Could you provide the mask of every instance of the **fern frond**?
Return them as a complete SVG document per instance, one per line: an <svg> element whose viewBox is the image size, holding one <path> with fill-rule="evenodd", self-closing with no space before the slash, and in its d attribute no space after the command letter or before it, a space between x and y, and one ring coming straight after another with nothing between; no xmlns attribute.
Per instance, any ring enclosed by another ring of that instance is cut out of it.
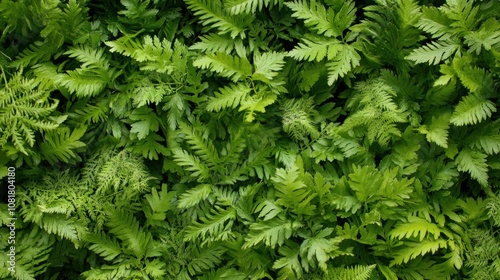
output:
<svg viewBox="0 0 500 280"><path fill-rule="evenodd" d="M233 14L239 14L244 13L249 14L254 13L258 10L262 10L264 7L269 8L275 5L282 5L284 0L225 0L224 4L229 10Z"/></svg>
<svg viewBox="0 0 500 280"><path fill-rule="evenodd" d="M41 221L40 226L49 233L53 233L61 237L69 240L75 243L80 239L78 235L77 229L78 227L76 223L76 219L72 218L71 219L67 219L66 215L58 214L44 214Z"/></svg>
<svg viewBox="0 0 500 280"><path fill-rule="evenodd" d="M278 280L294 279L301 279L303 275L303 269L299 259L300 250L299 245L294 242L288 242L287 246L281 246L278 251L283 257L275 261L273 265L273 269L280 269L278 273Z"/></svg>
<svg viewBox="0 0 500 280"><path fill-rule="evenodd" d="M201 161L199 157L191 155L187 152L179 148L171 150L174 157L174 161L180 166L184 166L187 170L192 172L191 176L198 177L198 181L210 178L210 171L208 166Z"/></svg>
<svg viewBox="0 0 500 280"><path fill-rule="evenodd" d="M394 252L394 257L392 261L391 260L391 265L395 265L407 263L411 260L416 258L420 256L423 256L429 253L436 253L439 249L443 249L448 248L448 244L446 240L441 239L435 240L430 240L426 239L419 242L404 242L405 246L401 249Z"/></svg>
<svg viewBox="0 0 500 280"><path fill-rule="evenodd" d="M252 67L249 61L245 58L233 57L233 56L218 52L214 54L208 54L197 59L193 62L193 66L204 69L209 69L214 72L222 76L230 79L234 82L243 79L252 75Z"/></svg>
<svg viewBox="0 0 500 280"><path fill-rule="evenodd" d="M219 155L214 145L210 139L205 138L198 132L199 130L195 129L191 126L184 123L179 123L180 131L181 131L191 148L194 152L194 154L200 157L208 167L212 167L218 164L220 160Z"/></svg>
<svg viewBox="0 0 500 280"><path fill-rule="evenodd" d="M481 185L486 186L488 183L488 167L486 159L488 157L480 151L468 149L465 149L460 152L455 160L455 162L459 171L465 171L470 173L471 177L478 181Z"/></svg>
<svg viewBox="0 0 500 280"><path fill-rule="evenodd" d="M344 30L353 20L355 10L354 3L350 1L344 4L339 14L335 15L335 11L331 7L327 8L321 3L319 3L315 0L310 1L296 0L297 1L284 3L294 12L291 16L304 20L305 25L317 31L318 35L323 35L329 37L333 37L340 36Z"/></svg>
<svg viewBox="0 0 500 280"><path fill-rule="evenodd" d="M294 49L289 52L287 56L291 57L297 60L318 61L322 61L326 56L328 60L334 59L340 50L342 46L339 41L335 40L325 40L317 39L311 40L307 39L303 39Z"/></svg>
<svg viewBox="0 0 500 280"><path fill-rule="evenodd" d="M255 70L252 76L253 80L260 80L267 81L266 80L271 80L276 77L280 73L278 73L283 67L285 63L284 59L285 55L284 53L272 52L268 52L264 53L255 55L253 62L254 64Z"/></svg>
<svg viewBox="0 0 500 280"><path fill-rule="evenodd" d="M224 53L230 55L237 47L237 42L242 42L237 39L234 39L228 36L223 36L216 34L207 34L209 35L200 36L201 41L193 44L188 48L192 50L197 50L203 53L214 53L219 52ZM244 47L242 48L238 48L237 52L240 56L244 57L246 55L246 51Z"/></svg>
<svg viewBox="0 0 500 280"><path fill-rule="evenodd" d="M263 243L267 246L274 248L278 245L282 245L287 239L291 237L292 233L299 228L303 226L303 224L297 221L292 222L287 220L283 220L279 218L276 218L263 222L253 223L250 226L250 231L248 235L245 239L245 242L242 248L247 249L257 245L260 243Z"/></svg>
<svg viewBox="0 0 500 280"><path fill-rule="evenodd" d="M453 61L453 69L459 78L462 84L473 93L478 94L483 94L487 96L494 94L494 83L493 79L492 74L481 68L472 66L472 58L469 56L465 56L461 58L455 58Z"/></svg>
<svg viewBox="0 0 500 280"><path fill-rule="evenodd" d="M409 216L407 222L398 224L389 232L389 236L400 240L406 238L419 237L419 241L423 241L425 237L433 236L434 239L438 239L441 234L440 228L435 224L430 222L425 219L413 216Z"/></svg>
<svg viewBox="0 0 500 280"><path fill-rule="evenodd" d="M356 67L360 65L361 56L358 53L351 45L342 44L340 50L336 54L334 58L327 63L328 73L328 84L331 85L340 77L342 77Z"/></svg>
<svg viewBox="0 0 500 280"><path fill-rule="evenodd" d="M431 34L433 38L441 38L441 40L448 40L452 33L450 26L452 22L441 10L436 7L430 6L422 6L422 16L416 26L420 29Z"/></svg>
<svg viewBox="0 0 500 280"><path fill-rule="evenodd" d="M215 245L204 248L203 249L199 248L194 248L194 253L195 257L188 263L187 268L189 274L193 276L199 273L206 272L206 271L214 268L223 261L223 255L226 250L222 245L216 244Z"/></svg>
<svg viewBox="0 0 500 280"><path fill-rule="evenodd" d="M109 66L109 62L108 62L103 49L93 49L88 46L83 45L83 46L74 47L63 53L70 56L69 57L75 58L79 61L83 63L81 66L83 68L96 68L108 70Z"/></svg>
<svg viewBox="0 0 500 280"><path fill-rule="evenodd" d="M433 117L429 125L425 125L419 128L419 132L425 134L428 141L433 142L440 146L444 148L448 148L448 136L449 132L448 131L450 124L449 119L450 121L451 114L447 113L442 113L444 114L440 114L438 118Z"/></svg>
<svg viewBox="0 0 500 280"><path fill-rule="evenodd" d="M186 233L184 237L184 241L192 241L200 239L204 241L208 241L227 240L231 235L231 231L230 229L236 216L236 210L231 207L224 209L216 205L211 209L211 212L206 214L206 217L201 217L200 220L202 222L195 222L186 228Z"/></svg>
<svg viewBox="0 0 500 280"><path fill-rule="evenodd" d="M190 10L194 11L194 14L199 17L203 25L218 28L221 34L225 34L229 33L233 39L234 38L239 35L241 38L245 38L245 29L251 21L251 18L242 16L229 15L223 8L220 0L184 0Z"/></svg>
<svg viewBox="0 0 500 280"><path fill-rule="evenodd" d="M251 88L245 83L239 83L233 84L219 89L219 92L215 94L216 95L208 100L207 109L209 111L213 111L218 112L226 108L236 108L248 95L251 91Z"/></svg>
<svg viewBox="0 0 500 280"><path fill-rule="evenodd" d="M368 280L376 266L375 264L373 265L357 265L350 267L335 267L328 269L328 273L321 276L321 278L317 277L313 278L315 280Z"/></svg>
<svg viewBox="0 0 500 280"><path fill-rule="evenodd" d="M104 233L92 233L85 237L85 240L93 244L88 248L105 259L103 260L111 261L115 258L122 253L122 249L117 240L113 238L108 236Z"/></svg>
<svg viewBox="0 0 500 280"><path fill-rule="evenodd" d="M177 206L182 209L185 209L196 205L209 196L212 192L212 186L208 184L201 184L196 187L189 190L184 193L179 197L178 204Z"/></svg>
<svg viewBox="0 0 500 280"><path fill-rule="evenodd" d="M418 64L419 63L428 63L431 65L437 65L442 61L448 58L452 55L458 50L460 46L458 44L446 42L431 42L415 50L411 53L406 58L413 61Z"/></svg>
<svg viewBox="0 0 500 280"><path fill-rule="evenodd" d="M82 126L77 128L72 132L67 128L61 128L51 131L47 132L45 136L45 141L40 145L40 149L43 156L52 164L59 161L66 162L66 163L71 160L69 159L78 158L77 154L73 151L86 147L85 143L78 140L85 134L86 130L86 126Z"/></svg>
<svg viewBox="0 0 500 280"><path fill-rule="evenodd" d="M497 111L497 109L494 103L480 95L470 94L462 99L458 104L455 109L455 110L450 119L451 123L457 126L476 124L481 122L491 117L493 113Z"/></svg>
<svg viewBox="0 0 500 280"><path fill-rule="evenodd" d="M108 215L109 219L107 224L110 228L110 232L123 241L126 248L130 249L135 256L139 259L152 254L152 237L150 232L146 232L139 224L139 223L131 213L128 213L123 210L118 210L112 208L108 210Z"/></svg>

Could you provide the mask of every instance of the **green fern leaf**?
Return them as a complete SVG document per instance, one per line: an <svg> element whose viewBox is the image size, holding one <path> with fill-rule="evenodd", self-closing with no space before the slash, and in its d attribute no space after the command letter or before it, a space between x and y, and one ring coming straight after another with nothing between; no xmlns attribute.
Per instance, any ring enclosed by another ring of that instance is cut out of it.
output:
<svg viewBox="0 0 500 280"><path fill-rule="evenodd" d="M123 252L119 243L113 238L108 236L104 233L92 233L85 237L85 240L93 244L88 248L97 254L104 258L104 260L111 261Z"/></svg>
<svg viewBox="0 0 500 280"><path fill-rule="evenodd" d="M203 25L218 28L221 34L230 34L233 39L238 35L242 38L246 37L244 33L245 29L251 22L251 17L229 15L223 10L223 6L220 0L184 0L190 10L194 11L194 14L199 17Z"/></svg>
<svg viewBox="0 0 500 280"><path fill-rule="evenodd" d="M229 78L234 82L243 79L252 75L252 67L249 61L245 58L234 57L226 54L218 52L214 54L208 54L197 59L193 62L193 66L204 69L208 69L219 74L223 77Z"/></svg>
<svg viewBox="0 0 500 280"><path fill-rule="evenodd" d="M271 7L278 4L281 6L283 2L282 0L226 0L225 5L229 10L233 14L237 14L246 13L246 14L255 13L258 9L259 11L266 7Z"/></svg>
<svg viewBox="0 0 500 280"><path fill-rule="evenodd" d="M278 251L283 257L275 261L273 265L273 269L280 269L278 273L278 280L293 279L297 278L301 279L303 275L303 269L301 264L299 260L299 254L300 252L298 244L292 242L288 242L287 246L281 246Z"/></svg>
<svg viewBox="0 0 500 280"><path fill-rule="evenodd" d="M198 177L198 181L210 178L210 172L209 168L206 164L202 163L199 157L191 155L187 152L179 148L175 148L177 149L172 149L172 153L174 157L174 161L180 166L186 167L186 170L193 172L191 175L193 177Z"/></svg>
<svg viewBox="0 0 500 280"><path fill-rule="evenodd" d="M235 50L240 57L246 57L246 50L242 43L241 39L238 38L234 39L228 36L223 36L216 34L207 34L209 35L200 36L201 42L195 43L188 48L192 50L197 50L203 53L214 53L219 52L224 53L229 55Z"/></svg>
<svg viewBox="0 0 500 280"><path fill-rule="evenodd" d="M304 20L305 25L317 31L318 34L320 35L324 34L324 36L331 37L339 36L342 32L334 23L335 16L332 8L327 8L321 3L317 3L316 0L309 1L295 0L297 1L284 3L294 12L291 16Z"/></svg>
<svg viewBox="0 0 500 280"><path fill-rule="evenodd" d="M287 220L283 220L278 218L275 218L270 220L262 222L254 223L250 225L250 231L248 235L242 248L247 249L257 245L260 243L264 243L267 247L268 246L274 249L276 245L282 245L287 239L291 237L293 231L303 226L303 224L297 221L291 222Z"/></svg>
<svg viewBox="0 0 500 280"><path fill-rule="evenodd" d="M442 61L448 58L452 55L458 50L460 46L456 44L447 42L431 42L426 45L414 50L411 54L406 57L408 59L414 61L418 64L419 63L428 63L432 65L437 65Z"/></svg>
<svg viewBox="0 0 500 280"><path fill-rule="evenodd" d="M428 141L433 142L440 146L444 148L448 148L448 136L449 132L448 131L450 124L449 119L450 121L451 114L447 113L443 113L445 114L440 114L438 118L433 117L429 125L425 125L419 128L419 132L425 134Z"/></svg>
<svg viewBox="0 0 500 280"><path fill-rule="evenodd" d="M78 140L83 136L87 129L84 125L80 127L72 131L71 133L69 128L59 128L55 130L47 132L45 136L45 141L40 145L40 149L43 156L52 164L59 161L66 162L66 163L70 161L70 159L78 158L77 154L73 151L86 147L85 143Z"/></svg>
<svg viewBox="0 0 500 280"><path fill-rule="evenodd" d="M376 266L375 264L370 266L366 265L358 265L351 267L336 267L328 269L328 274L323 275L319 278L315 277L314 280L321 280L319 279L326 280L369 280L373 270L374 270Z"/></svg>
<svg viewBox="0 0 500 280"><path fill-rule="evenodd" d="M140 227L139 223L133 215L122 210L112 209L108 209L108 215L109 219L107 224L110 228L110 232L124 242L125 248L130 249L135 256L139 259L148 256L153 256L156 252L152 249L153 244L151 233L144 231L144 229Z"/></svg>
<svg viewBox="0 0 500 280"><path fill-rule="evenodd" d="M406 238L419 237L420 241L425 240L423 239L432 235L434 239L438 239L441 234L441 231L437 225L428 221L425 219L413 216L409 216L406 223L399 223L389 232L389 236L394 239L395 238L400 240Z"/></svg>
<svg viewBox="0 0 500 280"><path fill-rule="evenodd" d="M178 204L177 206L182 209L185 209L194 206L198 204L203 200L207 198L212 192L212 186L208 184L201 184L196 187L189 190L184 193L179 197Z"/></svg>
<svg viewBox="0 0 500 280"><path fill-rule="evenodd" d="M479 123L491 117L493 113L497 111L495 104L482 96L473 94L469 94L462 99L456 107L455 110L450 119L451 123L457 126L467 125Z"/></svg>
<svg viewBox="0 0 500 280"><path fill-rule="evenodd" d="M466 172L470 173L471 177L478 181L482 186L487 186L488 182L488 166L486 160L487 156L480 151L468 149L465 149L460 152L455 160L455 162L459 171Z"/></svg>
<svg viewBox="0 0 500 280"><path fill-rule="evenodd" d="M285 53L271 52L264 53L255 55L254 60L254 64L255 70L252 76L253 80L260 80L265 82L267 80L271 80L277 76L279 71L282 69L285 63L284 59Z"/></svg>
<svg viewBox="0 0 500 280"><path fill-rule="evenodd" d="M411 260L417 258L417 257L426 255L428 253L436 253L440 249L444 249L448 248L447 241L441 239L435 240L429 240L425 239L425 240L418 242L404 242L405 246L401 249L394 252L394 257L392 261L391 260L391 265L397 265L407 263Z"/></svg>
<svg viewBox="0 0 500 280"><path fill-rule="evenodd" d="M328 84L331 85L340 77L342 77L354 68L360 65L361 58L357 51L351 45L343 44L339 51L337 53L334 58L327 63L328 73Z"/></svg>
<svg viewBox="0 0 500 280"><path fill-rule="evenodd" d="M54 233L61 237L69 240L75 243L79 240L79 236L78 236L76 219L72 218L71 219L67 219L66 215L60 214L44 214L41 221L40 226L49 233Z"/></svg>
<svg viewBox="0 0 500 280"><path fill-rule="evenodd" d="M325 40L320 38L312 40L306 39L302 39L301 43L288 53L288 56L293 58L297 60L319 61L323 60L326 56L329 61L330 60L334 59L339 51L341 50L342 46L339 41L335 40Z"/></svg>
<svg viewBox="0 0 500 280"><path fill-rule="evenodd" d="M219 93L216 93L215 96L210 98L207 105L207 111L213 111L218 112L226 108L235 108L243 102L251 91L251 88L247 84L243 83L239 83L237 84L232 84L231 86L227 86L219 89Z"/></svg>
<svg viewBox="0 0 500 280"><path fill-rule="evenodd" d="M194 276L198 273L202 273L214 268L223 261L223 255L226 250L222 245L216 244L217 245L210 246L203 249L197 249L199 248L194 249L194 254L195 256L190 262L187 266L187 269L190 275Z"/></svg>
<svg viewBox="0 0 500 280"><path fill-rule="evenodd" d="M206 214L206 217L201 217L200 220L202 222L195 222L186 229L186 233L184 236L184 241L194 241L200 239L206 241L226 240L231 234L230 229L236 216L236 210L231 207L224 209L216 205L211 209L211 213Z"/></svg>

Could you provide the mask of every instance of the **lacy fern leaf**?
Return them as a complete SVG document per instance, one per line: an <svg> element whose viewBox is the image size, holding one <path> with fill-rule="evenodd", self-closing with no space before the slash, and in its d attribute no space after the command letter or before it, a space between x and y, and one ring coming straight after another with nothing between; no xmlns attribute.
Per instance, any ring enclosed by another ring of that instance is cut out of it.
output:
<svg viewBox="0 0 500 280"><path fill-rule="evenodd" d="M471 94L464 97L459 103L456 107L454 112L451 117L450 122L455 125L459 126L475 124L479 123L491 117L493 113L497 111L497 109L494 103L480 95Z"/></svg>
<svg viewBox="0 0 500 280"><path fill-rule="evenodd" d="M417 63L428 63L432 65L437 65L442 61L448 58L452 55L459 49L459 45L453 43L443 42L432 42L415 50L409 55L408 54L407 59L414 61Z"/></svg>

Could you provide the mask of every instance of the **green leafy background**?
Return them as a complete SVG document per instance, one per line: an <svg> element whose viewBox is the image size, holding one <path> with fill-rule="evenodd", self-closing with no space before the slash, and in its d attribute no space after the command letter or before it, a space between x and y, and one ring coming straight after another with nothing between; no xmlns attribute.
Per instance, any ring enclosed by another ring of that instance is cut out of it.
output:
<svg viewBox="0 0 500 280"><path fill-rule="evenodd" d="M500 279L500 121L498 112L500 77L500 3L496 0L368 0L112 0L1 0L0 5L0 69L0 178L6 192L8 166L16 167L17 226L16 231L16 273L8 271L8 255L0 253L0 278L5 279L456 279ZM0 228L0 250L7 252L8 227ZM1 203L1 225L8 225L7 204Z"/></svg>

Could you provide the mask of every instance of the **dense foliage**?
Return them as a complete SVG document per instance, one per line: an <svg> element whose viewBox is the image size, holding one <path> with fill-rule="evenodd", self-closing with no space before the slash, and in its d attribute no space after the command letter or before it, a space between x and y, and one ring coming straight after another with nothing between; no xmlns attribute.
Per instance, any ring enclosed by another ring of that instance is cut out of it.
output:
<svg viewBox="0 0 500 280"><path fill-rule="evenodd" d="M8 272L8 255L0 254L0 278L24 279L460 279L500 279L500 121L498 109L500 98L500 2L496 0L373 0L369 1L337 0L1 0L0 5L1 48L0 57L0 180L7 185L7 166L16 167L16 273ZM0 229L0 250L7 251L8 227ZM1 203L1 225L8 224L7 204Z"/></svg>

